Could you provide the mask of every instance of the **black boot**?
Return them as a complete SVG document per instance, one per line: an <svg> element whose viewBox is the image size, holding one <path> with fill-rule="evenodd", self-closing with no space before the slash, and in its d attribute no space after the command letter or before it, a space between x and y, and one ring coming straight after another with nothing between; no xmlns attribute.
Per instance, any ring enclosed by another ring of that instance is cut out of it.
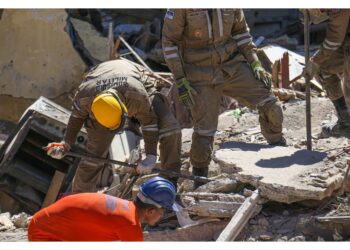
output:
<svg viewBox="0 0 350 250"><path fill-rule="evenodd" d="M208 175L208 167L204 168L199 168L193 167L192 173L194 176L198 176L207 177ZM194 189L196 189L200 186L204 184L203 182L194 181Z"/></svg>
<svg viewBox="0 0 350 250"><path fill-rule="evenodd" d="M333 101L332 101L336 110L338 118L337 122L335 123L330 122L322 126L322 135L325 137L342 137L340 136L350 137L350 113L346 105L345 99L346 98L342 97L338 99Z"/></svg>

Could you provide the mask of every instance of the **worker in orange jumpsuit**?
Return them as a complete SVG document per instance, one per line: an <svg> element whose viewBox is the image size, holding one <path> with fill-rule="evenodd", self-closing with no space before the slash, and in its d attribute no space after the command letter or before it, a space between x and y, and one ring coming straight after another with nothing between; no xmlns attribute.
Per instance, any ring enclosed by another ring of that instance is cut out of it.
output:
<svg viewBox="0 0 350 250"><path fill-rule="evenodd" d="M141 185L140 190L135 201L129 201L117 198L112 196L99 193L83 193L66 196L48 207L41 210L34 215L28 227L28 240L31 241L144 241L141 223L145 223L153 225L163 217L165 209L177 211L175 200L176 193L174 185L169 181L161 177L154 177Z"/></svg>

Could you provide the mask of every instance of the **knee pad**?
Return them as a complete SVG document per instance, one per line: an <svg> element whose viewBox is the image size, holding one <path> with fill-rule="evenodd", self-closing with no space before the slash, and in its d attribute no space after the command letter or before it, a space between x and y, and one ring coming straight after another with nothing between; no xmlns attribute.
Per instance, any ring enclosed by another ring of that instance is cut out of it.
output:
<svg viewBox="0 0 350 250"><path fill-rule="evenodd" d="M191 150L190 153L190 157L192 165L196 166L197 165L206 165L210 163L212 157L213 139L215 139L211 136L203 136L196 134L198 133L193 133L192 140Z"/></svg>
<svg viewBox="0 0 350 250"><path fill-rule="evenodd" d="M328 97L332 100L334 100L338 99L343 96L343 93L341 85L341 80L338 75L334 74L329 74L321 73L315 76L315 77L321 84L324 89L327 93Z"/></svg>
<svg viewBox="0 0 350 250"><path fill-rule="evenodd" d="M283 116L283 112L281 107L279 103L275 101L273 101L267 103L261 107L259 108L260 118L261 119L265 121L268 125L270 127L280 127L282 131Z"/></svg>

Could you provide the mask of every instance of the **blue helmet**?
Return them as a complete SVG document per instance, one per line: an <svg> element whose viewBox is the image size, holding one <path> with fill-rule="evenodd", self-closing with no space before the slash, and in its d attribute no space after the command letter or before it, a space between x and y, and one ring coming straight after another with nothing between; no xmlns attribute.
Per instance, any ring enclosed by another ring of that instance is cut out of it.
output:
<svg viewBox="0 0 350 250"><path fill-rule="evenodd" d="M144 203L153 205L159 208L163 207L175 211L179 211L175 204L176 190L173 184L168 180L164 178L160 177L155 177L150 179L144 183L140 186L140 190L137 196Z"/></svg>

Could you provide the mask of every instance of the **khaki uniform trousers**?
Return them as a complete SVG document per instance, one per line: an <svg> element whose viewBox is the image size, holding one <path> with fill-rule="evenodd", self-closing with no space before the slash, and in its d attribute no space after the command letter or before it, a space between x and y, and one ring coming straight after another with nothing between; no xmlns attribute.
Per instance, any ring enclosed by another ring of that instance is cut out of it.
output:
<svg viewBox="0 0 350 250"><path fill-rule="evenodd" d="M167 99L163 95L156 93L151 96L151 100L154 111L158 118L159 138L159 146L160 156L161 168L179 172L181 168L181 129L179 124L175 117L171 111L170 106ZM166 174L162 176L167 177Z"/></svg>
<svg viewBox="0 0 350 250"><path fill-rule="evenodd" d="M342 47L338 49L338 50L331 54L330 58L328 60L321 64L320 71L316 78L321 84L324 89L327 93L328 97L333 101L338 99L344 96L342 88L341 79L340 75L344 72L345 77L346 65L346 61L349 61L349 53L346 57L346 48Z"/></svg>
<svg viewBox="0 0 350 250"><path fill-rule="evenodd" d="M256 80L248 64L244 62L238 62L234 67L236 68L231 75L224 73L224 81L222 84L208 85L191 85L197 93L193 95L195 104L191 110L194 126L194 132L192 136L192 142L190 154L191 165L196 168L207 168L211 159L214 135L217 128L221 97L224 95L234 98L241 104L253 109L257 108L259 112L259 120L262 133L269 143L275 143L280 141L282 137L282 129L283 115L281 107L276 102L277 100L269 89L260 81Z"/></svg>

